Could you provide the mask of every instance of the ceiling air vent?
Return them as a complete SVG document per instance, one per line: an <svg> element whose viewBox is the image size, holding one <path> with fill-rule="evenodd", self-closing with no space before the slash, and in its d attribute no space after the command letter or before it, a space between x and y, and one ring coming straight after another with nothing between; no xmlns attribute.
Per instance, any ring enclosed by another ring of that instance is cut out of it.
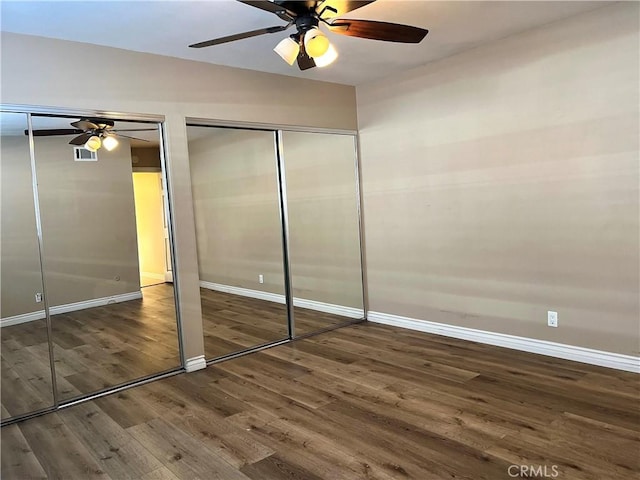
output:
<svg viewBox="0 0 640 480"><path fill-rule="evenodd" d="M81 146L74 146L74 161L98 161L97 152L93 152Z"/></svg>

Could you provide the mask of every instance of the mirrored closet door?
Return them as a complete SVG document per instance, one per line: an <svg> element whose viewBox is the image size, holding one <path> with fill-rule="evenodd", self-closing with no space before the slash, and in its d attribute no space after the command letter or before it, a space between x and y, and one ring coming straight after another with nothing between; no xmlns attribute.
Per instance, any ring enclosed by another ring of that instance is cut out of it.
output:
<svg viewBox="0 0 640 480"><path fill-rule="evenodd" d="M281 150L284 158L288 220L289 259L293 296L296 337L364 317L359 214L359 197L355 139L354 135L283 131Z"/></svg>
<svg viewBox="0 0 640 480"><path fill-rule="evenodd" d="M275 150L275 132L269 131L201 126L188 126L187 130L196 230L203 323L206 358L212 359L288 338L288 328L283 267L283 253L277 165Z"/></svg>
<svg viewBox="0 0 640 480"><path fill-rule="evenodd" d="M42 276L34 200L29 137L24 134L28 129L27 114L0 112L0 174L1 182L0 269L1 275L0 284L1 396L2 420L54 406L51 365L49 351L49 338L44 303Z"/></svg>
<svg viewBox="0 0 640 480"><path fill-rule="evenodd" d="M359 195L355 135L333 134L187 124L187 130L197 242L206 358L211 360L287 339L320 331L364 318L360 236Z"/></svg>
<svg viewBox="0 0 640 480"><path fill-rule="evenodd" d="M174 295L167 244L166 214L160 146L159 124L83 117L32 115L35 160L42 231L42 264L52 327L52 344L59 402L113 387L177 367L180 363Z"/></svg>

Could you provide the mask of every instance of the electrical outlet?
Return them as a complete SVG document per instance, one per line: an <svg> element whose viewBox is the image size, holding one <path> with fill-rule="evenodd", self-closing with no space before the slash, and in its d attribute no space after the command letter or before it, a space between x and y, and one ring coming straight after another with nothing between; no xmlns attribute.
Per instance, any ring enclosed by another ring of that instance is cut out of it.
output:
<svg viewBox="0 0 640 480"><path fill-rule="evenodd" d="M554 311L548 311L548 326L553 327L558 327L558 313Z"/></svg>
<svg viewBox="0 0 640 480"><path fill-rule="evenodd" d="M35 300L38 304L39 303L43 301L43 294L39 292L35 293Z"/></svg>
<svg viewBox="0 0 640 480"><path fill-rule="evenodd" d="M264 275L261 274L257 277L259 277L259 282L260 284L264 284Z"/></svg>

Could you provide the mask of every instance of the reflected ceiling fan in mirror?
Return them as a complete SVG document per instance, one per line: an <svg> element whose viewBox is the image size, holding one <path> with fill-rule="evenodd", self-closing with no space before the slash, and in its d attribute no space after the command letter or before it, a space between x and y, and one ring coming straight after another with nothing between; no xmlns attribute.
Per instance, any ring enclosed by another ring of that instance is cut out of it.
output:
<svg viewBox="0 0 640 480"><path fill-rule="evenodd" d="M291 65L297 60L298 67L302 70L329 65L338 57L338 53L325 34L320 30L319 25L324 23L330 32L348 36L392 42L407 43L420 43L427 34L428 30L412 26L376 21L335 18L344 14L374 2L376 0L309 0L301 1L279 0L236 0L240 2L274 14L288 23L284 25L269 27L223 37L189 45L192 48L203 48L270 33L281 32L295 25L296 32L278 43L273 50Z"/></svg>
<svg viewBox="0 0 640 480"><path fill-rule="evenodd" d="M75 128L57 129L43 129L33 130L33 136L47 136L78 135L69 142L70 145L83 146L88 150L94 152L103 147L109 151L117 147L118 143L117 136L148 142L149 140L126 135L120 132L129 132L156 131L156 128L136 129L130 129L126 130L114 129L115 122L111 120L96 118L82 118L69 124ZM25 130L25 135L28 135L28 130Z"/></svg>

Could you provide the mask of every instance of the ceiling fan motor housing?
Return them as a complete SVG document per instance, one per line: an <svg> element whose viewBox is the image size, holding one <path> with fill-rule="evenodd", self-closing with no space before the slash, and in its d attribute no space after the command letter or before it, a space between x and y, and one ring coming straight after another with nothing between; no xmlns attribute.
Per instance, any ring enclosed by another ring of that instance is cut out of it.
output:
<svg viewBox="0 0 640 480"><path fill-rule="evenodd" d="M308 14L310 15L305 15L297 17L295 21L296 26L298 33L302 36L309 30L313 28L317 28L319 23L318 19L313 16L314 15Z"/></svg>
<svg viewBox="0 0 640 480"><path fill-rule="evenodd" d="M85 120L99 126L101 129L110 128L114 127L115 123L113 120L109 120L101 118L84 118L81 120Z"/></svg>

